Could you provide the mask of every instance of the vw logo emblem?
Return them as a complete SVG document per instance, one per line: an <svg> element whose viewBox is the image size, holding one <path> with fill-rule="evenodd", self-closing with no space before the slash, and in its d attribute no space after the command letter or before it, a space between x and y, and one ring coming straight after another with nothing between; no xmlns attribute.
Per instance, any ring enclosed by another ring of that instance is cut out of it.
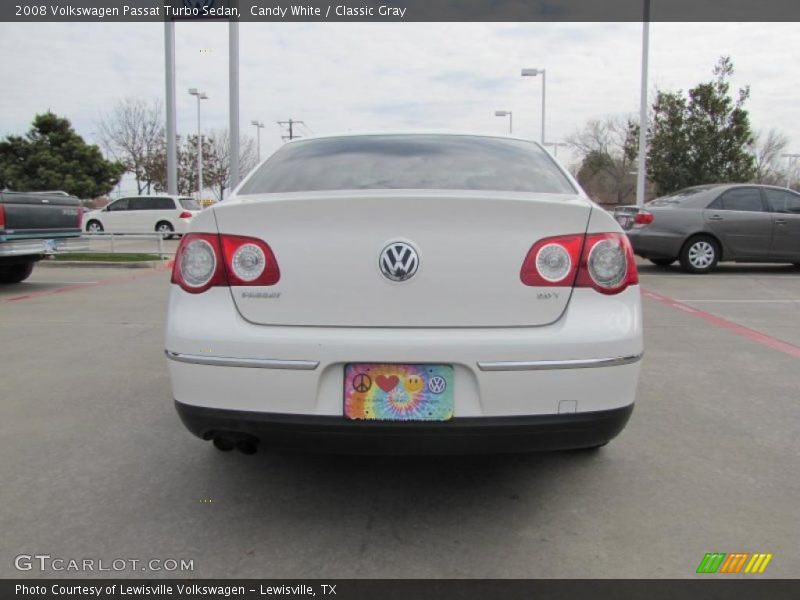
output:
<svg viewBox="0 0 800 600"><path fill-rule="evenodd" d="M379 266L384 276L391 281L402 282L407 280L414 276L419 266L419 260L417 252L410 244L403 242L393 242L385 247L380 255L379 262Z"/></svg>
<svg viewBox="0 0 800 600"><path fill-rule="evenodd" d="M446 390L447 386L446 380L442 377L437 375L430 378L428 382L428 388L430 392L437 395L442 393Z"/></svg>

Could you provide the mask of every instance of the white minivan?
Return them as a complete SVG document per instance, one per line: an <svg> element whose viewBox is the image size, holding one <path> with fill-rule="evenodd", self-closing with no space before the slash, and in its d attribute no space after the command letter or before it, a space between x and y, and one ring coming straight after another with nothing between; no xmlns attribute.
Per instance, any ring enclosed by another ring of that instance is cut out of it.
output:
<svg viewBox="0 0 800 600"><path fill-rule="evenodd" d="M202 210L200 203L191 197L160 195L158 196L138 196L121 198L110 203L102 209L93 211L85 215L85 230L90 233L108 232L113 233L142 233L159 232L170 238L173 234L184 234L192 218Z"/></svg>

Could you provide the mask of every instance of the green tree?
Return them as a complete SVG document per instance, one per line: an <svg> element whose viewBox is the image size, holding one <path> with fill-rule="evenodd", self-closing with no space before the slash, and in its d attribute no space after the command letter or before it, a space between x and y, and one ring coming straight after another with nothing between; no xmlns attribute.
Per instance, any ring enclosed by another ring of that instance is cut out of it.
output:
<svg viewBox="0 0 800 600"><path fill-rule="evenodd" d="M691 88L686 98L682 92L658 91L649 127L648 174L661 193L668 193L692 185L720 182L743 182L751 180L755 174L755 163L750 149L753 139L748 113L744 105L749 96L749 86L740 89L735 100L731 94L729 80L734 71L730 57L721 57L713 71L714 79Z"/></svg>
<svg viewBox="0 0 800 600"><path fill-rule="evenodd" d="M18 191L62 190L82 198L93 198L106 194L114 188L125 170L121 163L106 161L97 146L88 144L73 129L69 121L52 113L48 112L36 116L29 132L24 136L7 136L0 144L0 189L6 188Z"/></svg>

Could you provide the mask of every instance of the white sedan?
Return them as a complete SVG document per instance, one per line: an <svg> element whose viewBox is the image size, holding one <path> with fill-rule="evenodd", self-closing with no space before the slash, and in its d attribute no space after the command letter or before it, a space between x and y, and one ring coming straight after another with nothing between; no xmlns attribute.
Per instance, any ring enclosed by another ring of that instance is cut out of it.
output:
<svg viewBox="0 0 800 600"><path fill-rule="evenodd" d="M536 143L516 139L470 135L386 134L308 138L286 144L251 174L227 201L197 215L179 246L172 275L166 335L166 352L176 408L187 429L221 449L253 453L261 445L340 452L415 453L552 450L601 447L623 430L633 408L643 349L639 280L629 241L611 216L591 202L566 170Z"/></svg>
<svg viewBox="0 0 800 600"><path fill-rule="evenodd" d="M84 217L85 228L87 232L97 234L105 232L114 233L161 233L166 237L185 233L192 218L203 209L195 198L163 195L157 196L138 196L121 198L110 203L102 209L89 212Z"/></svg>

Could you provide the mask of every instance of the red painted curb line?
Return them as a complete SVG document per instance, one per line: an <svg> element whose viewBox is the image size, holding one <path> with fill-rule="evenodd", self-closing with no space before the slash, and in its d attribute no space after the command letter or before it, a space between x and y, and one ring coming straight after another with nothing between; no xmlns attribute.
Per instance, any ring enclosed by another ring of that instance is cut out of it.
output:
<svg viewBox="0 0 800 600"><path fill-rule="evenodd" d="M665 305L685 312L727 330L747 338L762 345L800 359L800 347L720 317L651 291L642 289L642 295L646 298L652 299Z"/></svg>
<svg viewBox="0 0 800 600"><path fill-rule="evenodd" d="M22 300L33 299L83 289L131 281L161 273L169 267L156 267L139 274L113 277L94 282L73 284L58 288L49 290L45 290L11 297L0 300L0 303L9 303Z"/></svg>

